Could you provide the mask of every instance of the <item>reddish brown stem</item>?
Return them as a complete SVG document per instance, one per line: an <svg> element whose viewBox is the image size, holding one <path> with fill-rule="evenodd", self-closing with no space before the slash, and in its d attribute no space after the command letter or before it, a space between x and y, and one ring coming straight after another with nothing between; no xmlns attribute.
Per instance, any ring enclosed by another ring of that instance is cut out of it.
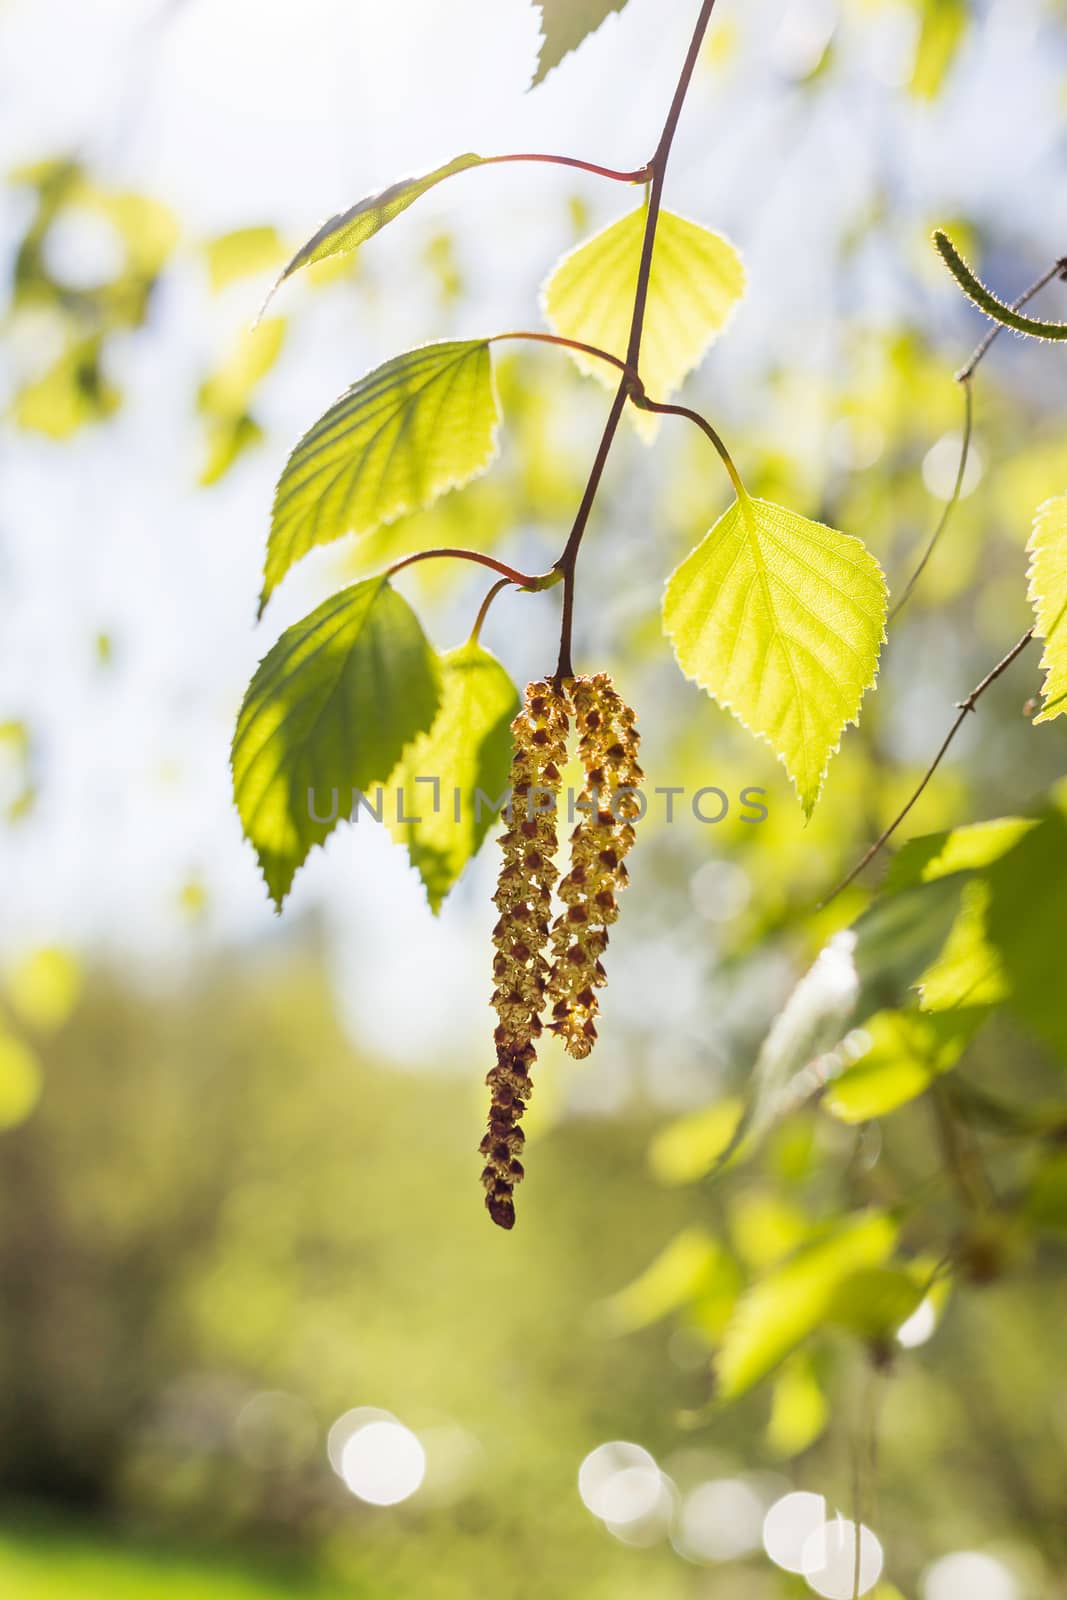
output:
<svg viewBox="0 0 1067 1600"><path fill-rule="evenodd" d="M634 184L648 181L651 174L649 165L630 171L622 171L571 157L539 153L518 153L484 158L483 164L499 164L517 162L544 163L563 166L584 171L616 181Z"/></svg>
<svg viewBox="0 0 1067 1600"><path fill-rule="evenodd" d="M575 572L578 555L615 436L640 363L640 352L648 301L652 264L669 155L716 0L702 0L698 18L655 154L646 169L650 182L644 234L623 374L606 422L591 473L565 548L555 567L563 575L564 589L559 656L556 671L557 681L573 676L572 648Z"/></svg>
<svg viewBox="0 0 1067 1600"><path fill-rule="evenodd" d="M559 579L554 569L547 573L536 575L526 574L491 557L478 552L456 547L439 547L413 553L397 561L387 569L386 576L391 577L413 564L429 559L452 558L467 560L484 566L498 573L509 583L526 590L539 590L553 586Z"/></svg>

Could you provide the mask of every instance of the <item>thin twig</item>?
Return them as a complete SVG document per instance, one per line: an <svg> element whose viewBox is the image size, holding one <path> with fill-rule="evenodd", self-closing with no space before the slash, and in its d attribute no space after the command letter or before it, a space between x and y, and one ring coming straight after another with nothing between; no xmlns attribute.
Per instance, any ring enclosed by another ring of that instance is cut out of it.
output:
<svg viewBox="0 0 1067 1600"><path fill-rule="evenodd" d="M1067 282L1067 258L1060 258L1027 289L1009 308L1013 311L1018 311L1032 300L1040 291L1057 278ZM970 378L1002 331L1003 324L996 323L989 330L976 348L967 364L956 373L956 380L962 383Z"/></svg>
<svg viewBox="0 0 1067 1600"><path fill-rule="evenodd" d="M631 373L639 372L641 344L647 307L652 265L668 159L716 0L702 0L698 18L656 151L647 168L650 184L641 257L639 266L625 364L630 371L623 374L607 419L591 472L566 545L556 565L563 577L564 587L559 656L556 671L557 680L573 675L572 650L575 572L578 555L607 462L632 385Z"/></svg>
<svg viewBox="0 0 1067 1600"><path fill-rule="evenodd" d="M684 418L694 423L709 439L719 456L740 499L747 500L747 493L739 473L721 437L708 420L700 413L691 408L675 404L666 404L653 401L643 394L639 396L631 394L630 398L638 408L660 415L671 415Z"/></svg>
<svg viewBox="0 0 1067 1600"><path fill-rule="evenodd" d="M902 810L869 848L858 863L820 904L819 909L824 909L858 876L882 849L908 815L928 785L969 713L974 711L978 701L986 691L1012 664L1033 638L1034 629L1030 628L959 705L959 713L922 780Z"/></svg>
<svg viewBox="0 0 1067 1600"><path fill-rule="evenodd" d="M482 553L462 548L450 547L441 547L419 551L402 558L388 567L385 576L392 577L409 566L427 559L448 558L462 559L482 565L500 574L508 582L523 590L538 591L552 587L561 580L555 568L544 574L533 575L527 574Z"/></svg>
<svg viewBox="0 0 1067 1600"><path fill-rule="evenodd" d="M959 463L953 491L940 516L937 524L918 565L909 579L902 594L890 611L888 621L895 619L906 604L948 526L961 499L973 428L973 397L972 380L977 369L1002 331L1003 324L995 323L977 346L968 361L954 376L964 393L964 422ZM1012 303L1011 311L1019 311L1055 279L1067 280L1067 265L1062 257L1048 269Z"/></svg>
<svg viewBox="0 0 1067 1600"><path fill-rule="evenodd" d="M969 455L973 426L973 397L971 373L959 378L964 394L964 424L958 468L952 492L942 511L941 515L919 562L908 581L901 595L889 612L887 622L895 619L908 601L943 535L961 498Z"/></svg>
<svg viewBox="0 0 1067 1600"><path fill-rule="evenodd" d="M506 588L511 587L511 580L505 577L498 580L489 590L482 603L472 628L469 644L478 644L483 625L490 609L497 596Z"/></svg>

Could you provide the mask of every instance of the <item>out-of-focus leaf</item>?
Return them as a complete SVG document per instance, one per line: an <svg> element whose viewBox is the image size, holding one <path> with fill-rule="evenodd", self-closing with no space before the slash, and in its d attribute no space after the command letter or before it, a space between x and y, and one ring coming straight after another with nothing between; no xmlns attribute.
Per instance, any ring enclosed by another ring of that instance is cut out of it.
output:
<svg viewBox="0 0 1067 1600"><path fill-rule="evenodd" d="M207 425L205 458L197 480L201 487L209 487L221 481L244 454L259 445L264 439L263 429L253 416L245 414L235 417L224 417L210 420Z"/></svg>
<svg viewBox="0 0 1067 1600"><path fill-rule="evenodd" d="M731 1237L738 1256L752 1270L763 1271L794 1253L810 1237L811 1225L806 1215L798 1207L768 1188L760 1186L739 1187L729 1200L729 1220Z"/></svg>
<svg viewBox="0 0 1067 1600"><path fill-rule="evenodd" d="M837 1283L830 1300L828 1320L869 1341L888 1341L915 1311L925 1296L925 1284L914 1274L901 1267L863 1267Z"/></svg>
<svg viewBox="0 0 1067 1600"><path fill-rule="evenodd" d="M271 292L302 267L355 250L405 210L430 189L450 176L483 164L485 158L473 153L467 153L426 174L401 180L381 191L364 198L348 209L329 218L289 261Z"/></svg>
<svg viewBox="0 0 1067 1600"><path fill-rule="evenodd" d="M939 93L965 39L969 24L968 0L913 0L922 14L910 84L911 92L922 99L935 99Z"/></svg>
<svg viewBox="0 0 1067 1600"><path fill-rule="evenodd" d="M739 498L670 578L664 599L664 623L682 670L776 752L793 781L806 816L810 816L846 725L857 721L863 695L874 683L884 628L888 590L880 566L857 539L745 494Z"/></svg>
<svg viewBox="0 0 1067 1600"><path fill-rule="evenodd" d="M83 971L81 963L72 952L56 946L48 946L31 951L16 963L8 978L8 992L16 1014L28 1026L43 1032L51 1032L61 1027L68 1019L81 996L83 985Z"/></svg>
<svg viewBox="0 0 1067 1600"><path fill-rule="evenodd" d="M875 1012L903 1006L911 990L944 946L958 913L963 879L953 877L878 897L852 927L835 933L791 994L760 1048L743 1114L718 1166L734 1155L751 1156L770 1128L781 1118L808 1101L850 1066L868 1042L857 1027Z"/></svg>
<svg viewBox="0 0 1067 1600"><path fill-rule="evenodd" d="M275 365L284 343L286 328L285 318L273 318L260 324L256 330L242 330L225 360L216 371L201 384L198 395L198 408L202 414L214 417L235 417L247 412L254 391Z"/></svg>
<svg viewBox="0 0 1067 1600"><path fill-rule="evenodd" d="M865 1022L861 1037L867 1041L865 1049L857 1042L859 1053L829 1085L822 1103L839 1120L853 1125L887 1115L925 1092L935 1077L953 1068L988 1013L982 1007L931 1015L914 1009L882 1011Z"/></svg>
<svg viewBox="0 0 1067 1600"><path fill-rule="evenodd" d="M732 1141L742 1114L742 1102L733 1098L726 1098L698 1111L686 1113L655 1134L649 1153L651 1170L662 1184L675 1186L697 1181L711 1171Z"/></svg>
<svg viewBox="0 0 1067 1600"><path fill-rule="evenodd" d="M519 707L519 693L498 660L475 642L469 642L440 657L441 704L431 728L411 744L388 786L403 800L403 822L395 819L390 825L394 838L406 845L412 864L422 877L431 909L436 913L472 856L478 851L494 819L489 804L475 804L479 792L492 803L507 787L512 751L510 724Z"/></svg>
<svg viewBox="0 0 1067 1600"><path fill-rule="evenodd" d="M990 865L1012 849L1027 832L1037 825L1034 819L1009 817L979 823L916 838L908 842L895 856L883 886L884 892L893 893L924 883L934 882L958 873L975 871Z"/></svg>
<svg viewBox="0 0 1067 1600"><path fill-rule="evenodd" d="M357 382L305 435L289 458L276 492L260 610L289 568L312 548L351 533L366 534L408 512L424 509L447 490L462 486L485 469L494 455L498 412L487 340L434 343L392 359Z"/></svg>
<svg viewBox="0 0 1067 1600"><path fill-rule="evenodd" d="M13 401L13 416L20 427L62 442L85 426L104 420L116 412L122 401L121 391L106 379L101 370L101 339L95 338L73 341L55 363L43 376L20 390Z"/></svg>
<svg viewBox="0 0 1067 1600"><path fill-rule="evenodd" d="M716 1357L717 1394L725 1402L745 1394L829 1320L838 1286L861 1268L879 1266L888 1259L897 1237L897 1225L885 1214L871 1213L843 1220L826 1238L803 1249L797 1256L755 1284L741 1297Z"/></svg>
<svg viewBox="0 0 1067 1600"><path fill-rule="evenodd" d="M233 791L245 834L255 848L269 892L279 910L297 872L314 845L323 843L353 804L353 793L386 781L410 741L430 727L439 703L438 675L433 654L408 603L380 577L347 588L287 631L259 665L241 708L232 748Z"/></svg>
<svg viewBox="0 0 1067 1600"><path fill-rule="evenodd" d="M612 13L621 11L627 0L534 0L540 10L543 40L533 84L540 83L551 69L572 51Z"/></svg>
<svg viewBox="0 0 1067 1600"><path fill-rule="evenodd" d="M263 323L254 331L243 330L223 364L201 384L198 394L198 410L207 423L207 455L199 480L203 487L221 480L240 456L263 440L263 430L250 411L256 389L276 363L284 342L286 324L284 319L276 318Z"/></svg>
<svg viewBox="0 0 1067 1600"><path fill-rule="evenodd" d="M699 1227L691 1227L678 1234L636 1279L608 1299L602 1307L605 1324L617 1332L630 1332L658 1321L694 1300L713 1271L722 1253L721 1246Z"/></svg>
<svg viewBox="0 0 1067 1600"><path fill-rule="evenodd" d="M773 1386L771 1412L766 1433L767 1446L773 1454L782 1459L791 1459L809 1448L822 1435L830 1416L830 1408L808 1353L801 1350L782 1366Z"/></svg>
<svg viewBox="0 0 1067 1600"><path fill-rule="evenodd" d="M1046 502L1038 511L1028 547L1031 560L1029 570L1029 597L1035 613L1035 636L1045 643L1041 664L1045 674L1042 708L1034 720L1040 722L1051 720L1067 711L1067 564L1067 495Z"/></svg>
<svg viewBox="0 0 1067 1600"><path fill-rule="evenodd" d="M1015 846L967 882L961 908L943 952L922 977L921 994L923 1009L937 1012L1005 1002L1018 1019L1067 1061L1067 1016L1062 997L1062 951L1067 945L1067 898L1062 891L1067 875L1067 792L1061 786L1052 805L1038 825L1022 833Z"/></svg>
<svg viewBox="0 0 1067 1600"><path fill-rule="evenodd" d="M32 740L30 731L25 722L17 719L0 721L0 815L9 823L16 823L31 811L36 797L36 792L33 781Z"/></svg>
<svg viewBox="0 0 1067 1600"><path fill-rule="evenodd" d="M0 1132L13 1128L25 1120L33 1110L40 1096L42 1085L42 1074L36 1055L23 1041L8 1033L0 1033Z"/></svg>
<svg viewBox="0 0 1067 1600"><path fill-rule="evenodd" d="M265 271L276 265L284 253L284 245L276 228L269 225L244 227L219 235L207 241L204 248L212 292L218 293L239 279Z"/></svg>
<svg viewBox="0 0 1067 1600"><path fill-rule="evenodd" d="M712 342L722 332L745 289L745 269L734 247L723 237L672 213L662 212L658 227L641 350L640 370L650 399L666 402L700 362ZM543 287L542 302L547 321L559 335L593 345L623 360L626 356L645 222L645 211L641 207L565 255ZM613 390L618 385L618 370L601 360L570 352L579 369ZM628 406L630 420L647 441L655 436L660 422L654 414Z"/></svg>

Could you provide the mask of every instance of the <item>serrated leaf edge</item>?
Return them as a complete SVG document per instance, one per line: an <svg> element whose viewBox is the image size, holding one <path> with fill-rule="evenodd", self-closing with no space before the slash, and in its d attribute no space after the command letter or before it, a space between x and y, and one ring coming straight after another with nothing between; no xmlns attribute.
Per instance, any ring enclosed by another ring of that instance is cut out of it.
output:
<svg viewBox="0 0 1067 1600"><path fill-rule="evenodd" d="M1048 684L1055 669L1049 657L1048 634L1042 630L1041 608L1050 598L1038 590L1037 570L1038 558L1047 548L1039 538L1043 516L1054 507L1062 505L1067 524L1067 494L1051 496L1037 508L1026 548L1030 560L1027 570L1027 597L1035 616L1034 637L1046 642L1039 665L1044 677L1042 688L1042 709L1033 719L1035 725L1053 720L1067 711L1067 694L1054 703L1059 709L1050 709L1047 694Z"/></svg>
<svg viewBox="0 0 1067 1600"><path fill-rule="evenodd" d="M502 413L491 350L493 338L487 337L468 340L436 340L415 346L400 354L409 355L444 344L466 344L485 347L489 355L489 384L493 415L485 458L468 473L454 475L437 487L429 498L397 509L390 515L362 528L350 527L330 539L318 542L293 561L270 588L266 588L266 569L264 565L264 586L258 602L256 620L260 622L271 598L291 571L311 552L350 537L366 537L407 517L426 510L446 494L465 487L488 471L500 452L499 436L502 423ZM290 463L308 437L325 417L343 401L356 386L398 357L393 357L362 375L337 396L305 431L290 451L274 488L271 510L271 533L281 486ZM270 537L268 532L268 555Z"/></svg>
<svg viewBox="0 0 1067 1600"><path fill-rule="evenodd" d="M860 538L812 518L803 519L856 544L869 557L881 578L886 603L873 676L861 693L855 714L843 722L836 742L827 752L810 804L806 803L800 792L798 781L789 769L785 756L776 749L770 736L753 729L733 703L705 688L694 675L686 671L679 658L674 633L667 625L664 616L664 633L671 645L675 661L683 677L697 687L724 710L728 711L747 732L770 748L785 770L803 811L806 822L810 820L822 792L831 761L839 751L844 734L849 726L858 726L863 700L876 688L881 661L881 648L887 641L886 625L889 593L888 581L882 565ZM664 588L664 598L678 572L730 511L729 505L703 537L682 559L668 576Z"/></svg>

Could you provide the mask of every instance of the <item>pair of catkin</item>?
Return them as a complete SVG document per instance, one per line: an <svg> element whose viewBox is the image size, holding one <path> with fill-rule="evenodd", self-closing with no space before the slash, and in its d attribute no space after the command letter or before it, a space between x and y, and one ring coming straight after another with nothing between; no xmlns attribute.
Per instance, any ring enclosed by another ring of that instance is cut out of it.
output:
<svg viewBox="0 0 1067 1600"><path fill-rule="evenodd" d="M546 1008L550 1013L548 1025L575 1059L588 1056L596 1039L597 990L607 982L602 960L610 926L618 916L616 893L629 881L623 858L633 846L641 804L637 791L643 776L637 757L639 742L633 711L621 700L607 673L527 686L523 707L512 725L511 815L500 841L503 857L495 900L500 916L493 933L497 1063L486 1078L492 1094L488 1129L479 1148L487 1160L482 1175L490 1217L502 1228L515 1226L514 1187L523 1178L521 1119L532 1089L530 1074ZM552 890L557 879L558 805L572 717L578 730L578 752L585 774L579 820L571 836L571 865L558 887L562 910L552 920Z"/></svg>

